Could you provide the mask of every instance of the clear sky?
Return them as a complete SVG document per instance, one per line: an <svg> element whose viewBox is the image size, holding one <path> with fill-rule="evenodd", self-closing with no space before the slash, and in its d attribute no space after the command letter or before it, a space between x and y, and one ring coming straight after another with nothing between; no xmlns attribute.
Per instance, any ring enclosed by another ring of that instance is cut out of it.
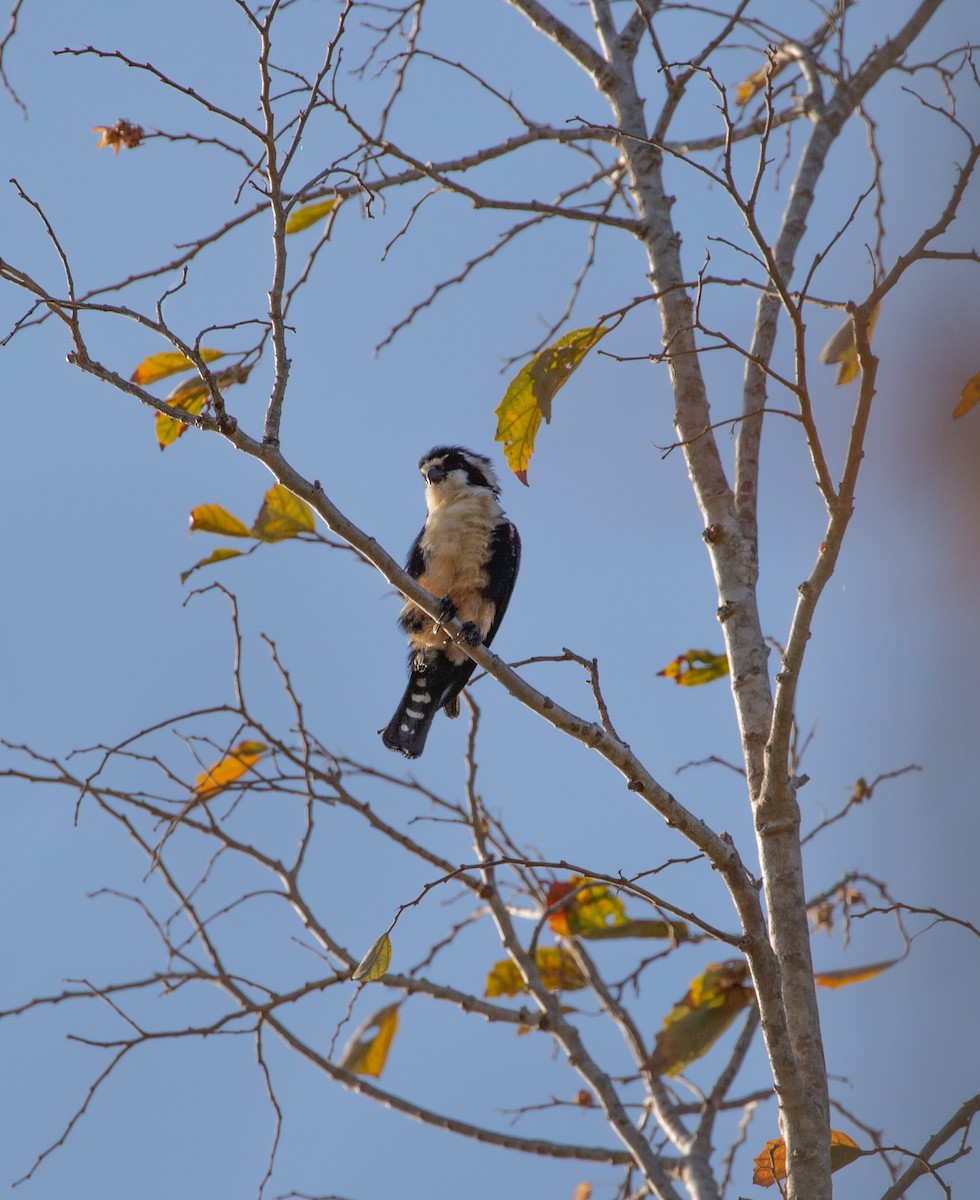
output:
<svg viewBox="0 0 980 1200"><path fill-rule="evenodd" d="M294 311L283 452L397 558L405 553L425 514L416 460L431 445L455 441L496 457L524 544L523 574L495 649L510 661L571 650L599 661L615 725L664 784L755 859L743 787L732 771L684 763L739 755L727 684L680 690L655 673L688 647L721 648L713 584L682 459L656 449L673 439L666 368L594 354L559 396L522 489L493 445L494 410L520 356L560 317L588 252L585 228L548 227L509 247L427 308L378 355L373 349L427 292L491 244L512 219L437 193L393 244L426 187L345 207ZM852 869L887 883L893 898L977 920L977 590L980 585L980 409L952 423L958 391L977 368L976 285L966 265L919 267L884 307L875 337L881 381L847 548L817 615L798 704L810 781L800 796L807 828L843 806L856 780L917 764L813 843L806 864L812 894ZM180 713L231 701L233 644L224 597L189 594L179 575L219 542L186 529L191 507L216 501L250 522L272 480L255 464L195 430L161 454L148 410L66 365L67 337L50 319L1 350L4 655L0 679L0 738L64 760L72 749L116 742ZM69 256L80 291L151 268L255 202L241 162L216 147L159 139L114 157L90 130L123 117L150 128L241 139L190 102L122 64L51 52L90 45L151 62L232 112L255 115L256 38L231 0L154 4L26 0L4 66L28 113L0 93L2 172L41 204ZM148 1046L119 1067L66 1142L20 1190L27 1199L254 1196L269 1156L274 1122L250 1039L233 1037ZM330 749L381 770L404 771L377 739L405 685L397 599L380 577L340 552L286 543L210 571L238 596L249 694L283 738L292 719L261 633L274 639L313 732ZM166 908L159 886L125 834L71 794L5 780L0 791L0 1009L61 990L64 980L124 980L160 966L153 932L124 892ZM889 1141L917 1148L977 1086L976 938L948 924L918 936L909 959L870 983L820 995L836 1098ZM475 1147L349 1096L280 1047L268 1053L287 1124L269 1193L378 1197L569 1195L581 1178L611 1194L601 1170ZM520 846L613 874L655 867L684 848L609 769L484 681L473 692L482 708L479 789ZM580 1083L535 1040L446 1018L434 1004L409 1004L382 1083L394 1092L509 1130L507 1110L572 1095ZM0 1023L0 1183L11 1184L60 1133L106 1056L65 1036L113 1039L123 1026L103 1005L57 1007ZM476 69L539 121L608 120L591 85L505 3L427 6L427 48ZM823 533L823 517L797 426L770 420L763 461L761 606L767 634L781 642ZM884 159L886 266L942 208L966 143L901 88L896 80L869 105ZM350 948L364 949L432 874L402 863L339 816L314 846L323 861L316 899ZM520 131L501 103L434 61L420 63L389 130L393 140L432 161ZM262 218L202 256L167 312L183 334L263 315L271 262ZM675 163L668 170L688 270L748 271L716 238L742 239L740 221L704 176ZM626 236L605 230L566 329L588 325L647 289L643 251ZM825 246L872 178L864 128L853 121L834 150L803 258ZM300 926L256 903L229 925L230 945L292 979L324 969L292 945ZM61 269L34 211L6 183L0 190L0 255L58 289ZM299 0L280 15L276 62L314 72L338 17L334 0ZM892 922L880 917L814 940L816 966L828 969L897 957L903 944ZM819 296L860 300L869 289L870 201L817 276ZM580 165L553 148L486 171L487 190L551 200ZM702 946L673 955L633 1009L648 1038L703 965L727 954ZM439 719L414 774L430 790L457 798L464 782L466 723ZM106 316L89 322L93 351L124 375L164 344L134 324ZM836 471L856 394L814 363L810 385ZM458 912L433 900L399 926L396 967L415 962ZM596 1115L562 1110L524 1117L515 1133L593 1142L606 1138ZM733 920L709 875L673 867L657 884L678 903ZM851 16L849 59L856 61L913 6L861 4ZM956 0L928 29L916 62L977 35L970 0ZM642 306L608 340L608 354L637 358L661 349L652 306ZM561 702L589 714L591 698L579 668L539 664L527 676ZM142 998L134 1008L151 1029L218 1011L209 997ZM299 182L342 153L349 135L327 122L309 134L295 171ZM717 416L735 413L742 368L733 356L713 354L706 366ZM456 977L476 993L499 948L483 933L454 949ZM270 367L265 360L229 399L243 425L258 433ZM710 320L747 338L754 300L746 288L711 297ZM297 1019L325 1052L351 994L311 1003ZM862 1200L884 1187L881 1168L869 1160L836 1177L840 1200ZM364 784L364 796L394 821L431 811L418 797ZM676 131L695 137L719 127L707 89ZM980 229L975 184L948 244L976 246ZM338 78L361 105L376 103L382 84L354 77L352 49ZM467 839L425 823L415 826L460 863L473 855ZM187 778L197 772L190 748L170 733L153 744ZM791 166L760 195L761 218L774 233ZM777 1132L772 1104L757 1112L747 1139L753 1152ZM704 30L679 14L668 27L680 59ZM841 317L814 309L808 335L815 354ZM758 64L747 52L717 64L730 85ZM23 299L0 287L3 335L24 311ZM251 343L245 327L204 339L231 350ZM798 11L801 31L817 23L812 6L794 2L758 11ZM624 972L639 952L632 943L602 960ZM368 992L355 1008L355 1024L391 997ZM160 284L133 288L128 301L152 309ZM720 1051L689 1072L702 1087L722 1060ZM755 1196L744 1151L733 1194ZM968 1159L955 1175L964 1198L980 1172ZM293 238L297 273L317 233ZM255 881L231 870L214 894ZM745 1091L765 1079L758 1059L745 1070ZM977 128L976 92L958 114ZM269 844L289 835L267 812ZM220 722L185 733L232 736ZM135 768L117 778L150 787Z"/></svg>

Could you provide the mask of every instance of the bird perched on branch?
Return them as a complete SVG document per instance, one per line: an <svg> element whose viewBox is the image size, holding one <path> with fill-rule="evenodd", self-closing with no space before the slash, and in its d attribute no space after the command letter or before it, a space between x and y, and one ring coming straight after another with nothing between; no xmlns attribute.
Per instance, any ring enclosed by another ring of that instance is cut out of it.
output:
<svg viewBox="0 0 980 1200"><path fill-rule="evenodd" d="M451 718L459 715L459 695L477 664L443 632L443 623L457 616L469 645L491 644L504 616L518 571L521 548L519 534L499 505L499 486L490 459L458 446L438 446L423 456L418 465L426 486L427 519L410 551L405 570L435 597L441 597L441 616L438 623L409 601L403 609L399 620L409 639L409 684L395 714L381 734L385 746L410 758L420 757L434 716L441 707Z"/></svg>

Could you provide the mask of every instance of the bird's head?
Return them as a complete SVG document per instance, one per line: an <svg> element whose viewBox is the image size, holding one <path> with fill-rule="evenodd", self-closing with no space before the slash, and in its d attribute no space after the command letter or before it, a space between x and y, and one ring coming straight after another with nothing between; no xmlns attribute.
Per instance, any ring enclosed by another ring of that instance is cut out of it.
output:
<svg viewBox="0 0 980 1200"><path fill-rule="evenodd" d="M429 508L451 501L455 497L474 488L486 489L495 497L499 495L500 486L489 458L459 446L442 446L433 448L419 460L419 469L426 483L426 495Z"/></svg>

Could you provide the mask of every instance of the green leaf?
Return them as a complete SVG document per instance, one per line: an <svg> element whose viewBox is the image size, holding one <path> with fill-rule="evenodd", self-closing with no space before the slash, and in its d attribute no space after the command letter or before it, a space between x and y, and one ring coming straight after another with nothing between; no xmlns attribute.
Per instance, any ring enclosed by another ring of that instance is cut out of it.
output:
<svg viewBox="0 0 980 1200"><path fill-rule="evenodd" d="M704 1055L743 1009L754 1002L754 992L749 982L748 965L742 960L732 960L723 963L710 965L703 974L692 980L688 993L668 1014L656 1039L655 1047L650 1059L650 1068L655 1074L675 1075L688 1064Z"/></svg>
<svg viewBox="0 0 980 1200"><path fill-rule="evenodd" d="M681 921L669 921L653 919L636 919L626 918L623 922L600 929L591 929L579 931L576 936L592 940L601 940L630 938L667 939L677 942L687 941L690 935L687 925Z"/></svg>

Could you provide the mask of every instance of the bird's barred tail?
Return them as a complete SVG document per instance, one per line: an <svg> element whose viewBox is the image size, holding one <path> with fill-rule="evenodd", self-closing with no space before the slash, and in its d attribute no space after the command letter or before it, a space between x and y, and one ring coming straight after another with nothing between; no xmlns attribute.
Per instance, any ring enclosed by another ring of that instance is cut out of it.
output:
<svg viewBox="0 0 980 1200"><path fill-rule="evenodd" d="M383 742L386 747L414 759L422 754L432 721L444 698L446 680L442 677L445 672L438 670L418 671L413 669L404 695L389 724L381 733Z"/></svg>

